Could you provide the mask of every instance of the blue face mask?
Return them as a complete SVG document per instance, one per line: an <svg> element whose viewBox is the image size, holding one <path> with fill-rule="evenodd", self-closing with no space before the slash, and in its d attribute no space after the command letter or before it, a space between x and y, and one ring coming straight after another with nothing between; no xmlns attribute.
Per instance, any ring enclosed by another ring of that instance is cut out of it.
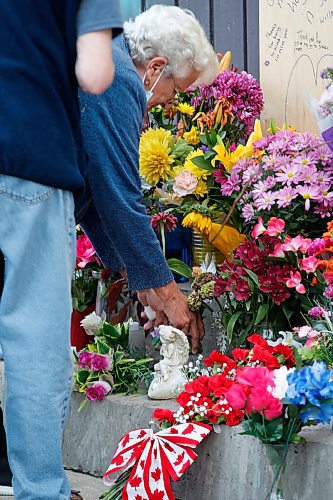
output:
<svg viewBox="0 0 333 500"><path fill-rule="evenodd" d="M145 91L146 95L147 102L153 97L154 93L153 91L158 83L163 73L165 68L163 68L161 72L151 89L149 89ZM146 71L143 78L143 84L144 84L146 76Z"/></svg>

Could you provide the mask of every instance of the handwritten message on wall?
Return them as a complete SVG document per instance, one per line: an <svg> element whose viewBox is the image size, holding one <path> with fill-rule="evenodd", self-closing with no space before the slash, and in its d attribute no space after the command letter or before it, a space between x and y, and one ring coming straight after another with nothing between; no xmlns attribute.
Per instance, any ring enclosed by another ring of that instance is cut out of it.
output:
<svg viewBox="0 0 333 500"><path fill-rule="evenodd" d="M263 117L266 126L271 118L275 119L278 124L288 123L300 130L307 130L318 132L315 118L309 104L310 98L319 98L325 85L320 78L320 71L324 68L333 64L333 0L260 0L260 78L266 102Z"/></svg>

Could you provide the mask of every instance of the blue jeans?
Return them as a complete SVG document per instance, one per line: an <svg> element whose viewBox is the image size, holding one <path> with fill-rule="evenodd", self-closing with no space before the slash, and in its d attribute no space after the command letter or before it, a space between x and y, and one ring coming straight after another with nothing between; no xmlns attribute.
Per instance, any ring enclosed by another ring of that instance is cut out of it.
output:
<svg viewBox="0 0 333 500"><path fill-rule="evenodd" d="M71 308L71 278L75 261L75 229L73 197L71 193L25 180L0 174L0 249L5 257L5 278L3 292L0 303L0 341L4 354L7 389L6 408L6 426L9 460L12 471L15 500L68 500L70 492L62 461L62 431L71 392L72 372L72 359L69 340Z"/></svg>

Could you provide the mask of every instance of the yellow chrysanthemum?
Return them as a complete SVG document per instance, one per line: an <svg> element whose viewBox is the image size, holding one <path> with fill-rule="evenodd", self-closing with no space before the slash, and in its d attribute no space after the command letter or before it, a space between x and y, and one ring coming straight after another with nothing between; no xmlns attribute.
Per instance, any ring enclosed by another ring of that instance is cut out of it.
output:
<svg viewBox="0 0 333 500"><path fill-rule="evenodd" d="M160 128L154 129L150 128L141 135L139 151L140 159L140 174L150 185L155 185L162 180L166 181L171 174L171 166L174 162L174 155L171 154L171 146L172 136L170 131Z"/></svg>
<svg viewBox="0 0 333 500"><path fill-rule="evenodd" d="M197 157L204 156L204 154L201 150L197 150L189 153L186 158L184 164L183 168L190 171L196 178L206 180L209 176L211 173L210 171L203 169L195 165L192 161L192 159Z"/></svg>
<svg viewBox="0 0 333 500"><path fill-rule="evenodd" d="M183 137L187 142L190 145L197 145L200 141L199 137L198 130L196 127L192 126L191 130L189 132L185 132L183 136Z"/></svg>
<svg viewBox="0 0 333 500"><path fill-rule="evenodd" d="M201 179L199 179L198 182L196 189L194 193L196 196L200 197L204 197L208 192L209 191L206 182Z"/></svg>
<svg viewBox="0 0 333 500"><path fill-rule="evenodd" d="M181 113L186 115L190 115L190 116L194 114L195 110L195 108L187 103L180 103L177 107L177 108Z"/></svg>
<svg viewBox="0 0 333 500"><path fill-rule="evenodd" d="M197 212L191 212L187 215L186 215L182 222L183 227L189 227L193 228L195 232L199 233L203 233L207 235L211 232L212 225L212 221L210 217L204 215Z"/></svg>

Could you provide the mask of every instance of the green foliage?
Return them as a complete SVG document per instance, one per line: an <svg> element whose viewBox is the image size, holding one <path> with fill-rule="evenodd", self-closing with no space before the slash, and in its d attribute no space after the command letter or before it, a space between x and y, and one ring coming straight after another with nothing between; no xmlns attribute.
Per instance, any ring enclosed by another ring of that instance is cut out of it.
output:
<svg viewBox="0 0 333 500"><path fill-rule="evenodd" d="M93 371L88 368L82 368L78 366L78 356L74 354L74 361L78 368L75 375L75 383L80 393L85 393L87 387L97 381L104 381L109 383L112 387L112 393L130 394L138 392L138 390L145 392L149 386L152 379L150 367L152 358L140 358L137 352L133 357L129 350L128 346L129 334L129 322L121 324L113 325L105 322L99 331L95 338L94 342L81 351L110 356L110 368L107 370ZM82 408L86 403L82 403Z"/></svg>
<svg viewBox="0 0 333 500"><path fill-rule="evenodd" d="M172 258L167 260L170 270L182 276L186 277L190 279L193 277L192 273L192 269L186 264L180 260L175 258Z"/></svg>

